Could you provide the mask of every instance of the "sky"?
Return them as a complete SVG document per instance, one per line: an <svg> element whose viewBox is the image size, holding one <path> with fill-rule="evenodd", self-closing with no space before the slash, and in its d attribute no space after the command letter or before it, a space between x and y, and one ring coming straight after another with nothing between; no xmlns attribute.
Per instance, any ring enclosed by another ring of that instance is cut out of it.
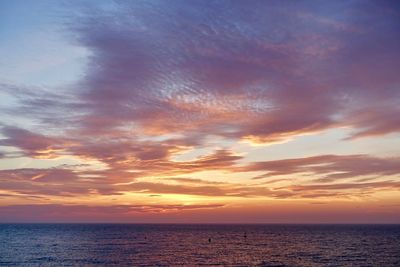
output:
<svg viewBox="0 0 400 267"><path fill-rule="evenodd" d="M400 6L398 1L375 0L325 1L238 1L155 0L147 1L48 1L2 0L0 4L0 222L93 222L156 223L400 223Z"/></svg>

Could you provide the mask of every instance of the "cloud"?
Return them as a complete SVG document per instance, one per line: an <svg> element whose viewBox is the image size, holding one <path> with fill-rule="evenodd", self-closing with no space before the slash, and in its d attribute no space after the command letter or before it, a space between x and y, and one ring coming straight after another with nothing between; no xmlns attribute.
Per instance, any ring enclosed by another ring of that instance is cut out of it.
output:
<svg viewBox="0 0 400 267"><path fill-rule="evenodd" d="M320 176L319 180L328 182L340 179L354 178L360 176L366 176L371 175L375 176L400 175L400 158L396 157L381 158L368 155L321 155L310 157L279 160L273 161L255 162L243 167L239 168L240 171L266 171L266 174L253 178L256 179L260 179L277 176L278 175L291 175L303 173L310 173L317 177Z"/></svg>
<svg viewBox="0 0 400 267"><path fill-rule="evenodd" d="M296 191L300 191L321 190L346 190L351 189L349 190L360 189L367 189L386 188L399 189L400 187L400 182L388 181L384 181L380 182L360 183L351 183L329 184L321 184L303 185L295 186L291 187L291 190Z"/></svg>
<svg viewBox="0 0 400 267"><path fill-rule="evenodd" d="M72 222L77 220L80 221L100 221L98 220L112 221L124 219L128 219L132 222L143 214L174 213L187 210L217 209L225 206L222 204L180 205L124 205L102 206L72 205L52 204L36 204L32 205L18 205L0 206L0 212L2 215L0 222L43 221L55 221Z"/></svg>
<svg viewBox="0 0 400 267"><path fill-rule="evenodd" d="M33 197L55 196L72 197L76 196L121 195L132 193L161 196L170 194L218 197L251 198L257 197L281 199L308 199L332 197L342 198L361 197L383 190L399 190L399 182L388 180L377 180L369 182L355 181L351 182L329 183L327 179L320 183L311 182L298 184L298 180L291 181L287 179L278 180L284 184L267 183L251 184L222 182L217 182L191 178L166 178L149 182L147 177L141 177L139 180L127 183L118 183L108 177L95 177L84 171L79 172L63 169L19 169L0 171L2 190L16 193L20 196Z"/></svg>
<svg viewBox="0 0 400 267"><path fill-rule="evenodd" d="M380 210L371 209L376 205L359 202L355 205L348 205L344 204L336 206L329 202L324 205L313 205L309 203L290 203L284 202L273 205L263 204L255 207L213 204L207 205L135 205L98 206L48 204L40 205L13 205L0 207L1 222L79 222L156 223L174 223L178 222L205 223L244 223L285 223L289 222L296 223L363 223L367 222L382 223L395 223L399 222L399 206L387 207Z"/></svg>
<svg viewBox="0 0 400 267"><path fill-rule="evenodd" d="M133 123L149 135L169 132L214 134L232 138L249 138L263 142L270 142L288 138L293 135L322 130L341 124L362 129L367 125L376 131L364 131L364 135L389 133L398 130L390 120L383 126L375 113L366 121L361 118L347 119L354 116L352 102L359 106L368 105L378 97L389 104L385 107L394 114L399 114L396 101L387 101L399 97L398 90L393 90L398 84L398 78L392 70L397 69L398 56L397 48L400 38L395 34L398 22L394 14L386 11L391 6L387 3L378 6L371 1L361 6L357 3L344 5L330 3L331 12L324 6L304 3L288 5L257 3L250 9L240 3L209 3L180 1L167 5L160 3L155 5L143 2L127 3L118 2L112 10L95 9L78 20L72 28L78 32L77 41L94 52L90 65L98 67L90 69L83 84L86 88L79 97L85 99L88 114L82 118L83 126L93 132Z"/></svg>
<svg viewBox="0 0 400 267"><path fill-rule="evenodd" d="M179 194L209 196L292 198L338 196L347 196L348 193L340 194L334 186L330 187L328 183L343 180L353 180L351 184L355 190L367 179L373 182L383 176L398 176L400 172L400 160L397 156L384 158L367 155L323 155L301 158L253 162L244 164L239 162L243 157L228 149L218 149L210 153L188 161L173 161L172 156L189 148L185 141L176 138L170 142L142 140L138 138L122 136L117 140L85 138L79 136L66 138L39 134L16 127L3 126L2 131L5 138L0 141L0 145L17 147L23 151L23 155L35 158L53 158L65 155L70 155L85 160L95 160L104 164L105 168L95 169L87 164L84 170L75 166L64 165L57 168L45 169L25 168L4 170L0 171L1 189L29 196L68 196L101 194L108 195L119 195L129 192L152 194ZM212 182L201 179L173 177L179 175L205 171L222 171L229 175L233 173L260 172L254 179L267 179L271 182L259 184L232 184L224 182ZM297 176L307 174L316 182L324 182L327 186L324 193L310 185L307 195L298 193L294 188L291 179L278 177L284 175ZM145 181L151 177L167 177L167 179L156 181ZM377 182L376 187L383 190L391 188ZM275 182L284 183L283 187L276 187Z"/></svg>
<svg viewBox="0 0 400 267"><path fill-rule="evenodd" d="M6 139L0 139L0 146L10 146L19 148L23 151L24 155L29 157L36 158L52 158L57 157L58 154L63 151L67 144L67 140L62 138L57 139L52 137L47 136L17 127L9 126L3 126L1 130L2 134L5 135Z"/></svg>
<svg viewBox="0 0 400 267"><path fill-rule="evenodd" d="M13 110L27 117L38 119L45 125L56 126L67 135L80 135L82 139L90 136L119 138L129 136L157 136L161 134L179 134L183 141L200 145L209 134L235 139L246 139L256 142L277 142L299 135L341 126L352 127L354 132L353 138L398 132L399 98L397 69L400 61L398 49L400 38L397 34L398 22L394 8L390 2L341 3L313 4L303 2L289 4L253 2L251 8L239 2L210 3L177 1L172 4L137 2L115 2L111 8L94 5L86 6L70 15L67 27L76 42L91 52L85 76L74 88L57 93L49 89L38 88L34 91L14 85L2 84L3 90L19 99L19 106ZM373 102L375 107L369 108Z"/></svg>
<svg viewBox="0 0 400 267"><path fill-rule="evenodd" d="M66 169L54 169L24 169L4 170L0 171L1 190L12 192L27 196L59 196L70 197L86 195L120 195L129 192L134 192L142 194L176 194L189 195L212 196L228 196L243 197L266 196L276 196L281 195L281 191L274 192L264 187L259 187L248 186L241 184L219 183L206 181L199 179L194 179L186 178L162 179L173 183L137 181L123 184L115 182L121 182L121 178L116 181L107 176L90 176L94 173L83 171L74 171Z"/></svg>
<svg viewBox="0 0 400 267"><path fill-rule="evenodd" d="M16 169L0 170L0 178L1 184L0 189L29 196L59 196L72 197L78 195L89 195L95 190L102 194L113 194L112 190L110 190L111 186L103 177L97 177L83 176L84 173L78 172L68 169L53 168L49 169L22 168Z"/></svg>
<svg viewBox="0 0 400 267"><path fill-rule="evenodd" d="M349 115L349 121L355 124L359 125L359 129L349 139L361 138L371 136L377 136L390 133L396 133L400 131L400 115L399 117L400 111L399 106L395 99L389 102L393 102L386 105L382 103L383 106L387 106L387 108L382 108L382 106L371 105L367 107L361 109L355 110Z"/></svg>

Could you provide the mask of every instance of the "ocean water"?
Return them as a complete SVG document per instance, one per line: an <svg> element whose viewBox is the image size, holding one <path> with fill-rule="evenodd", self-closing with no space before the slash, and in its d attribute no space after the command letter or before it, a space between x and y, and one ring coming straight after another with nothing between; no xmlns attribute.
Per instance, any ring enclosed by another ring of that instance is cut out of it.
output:
<svg viewBox="0 0 400 267"><path fill-rule="evenodd" d="M197 266L201 265L216 266L400 266L400 225L146 225L124 224L0 224L0 266L171 266Z"/></svg>

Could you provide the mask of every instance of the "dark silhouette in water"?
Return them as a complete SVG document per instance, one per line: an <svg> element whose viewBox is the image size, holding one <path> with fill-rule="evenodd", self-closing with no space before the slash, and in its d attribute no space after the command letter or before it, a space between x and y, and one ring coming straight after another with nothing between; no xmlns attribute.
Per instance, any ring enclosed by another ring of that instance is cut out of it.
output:
<svg viewBox="0 0 400 267"><path fill-rule="evenodd" d="M244 233L244 238L247 239L247 232Z"/></svg>
<svg viewBox="0 0 400 267"><path fill-rule="evenodd" d="M209 237L208 242L211 243L211 238L210 239Z"/></svg>

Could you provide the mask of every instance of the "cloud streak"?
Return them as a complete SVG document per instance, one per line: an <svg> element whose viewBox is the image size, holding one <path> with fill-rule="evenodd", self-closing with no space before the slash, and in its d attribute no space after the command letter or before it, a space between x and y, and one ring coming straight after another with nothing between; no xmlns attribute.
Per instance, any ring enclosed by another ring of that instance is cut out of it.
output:
<svg viewBox="0 0 400 267"><path fill-rule="evenodd" d="M369 195L374 192L389 190L399 191L399 182L396 181L400 174L400 158L376 158L364 155L349 155L345 156L331 155L250 163L244 166L234 165L225 158L215 158L215 155L230 155L225 151L217 151L215 154L186 162L178 162L166 161L162 169L155 166L139 165L139 170L132 168L121 171L117 169L92 171L93 170L81 170L65 166L49 169L12 169L0 171L1 190L35 197L54 196L62 196L66 197L120 195L129 193L159 195L191 195L217 197L252 198L262 197L280 199L293 198L293 199L329 197L347 198L357 196ZM189 174L207 170L225 170L229 174L235 173L262 172L265 173L252 179L269 179L263 183L247 183L239 182L211 181L204 179L185 177L167 177L155 179L151 177L175 174ZM306 182L295 178L303 175L313 178ZM284 175L292 178L281 179ZM380 177L393 177L384 180Z"/></svg>
<svg viewBox="0 0 400 267"><path fill-rule="evenodd" d="M396 157L390 158L379 158L367 155L321 155L323 156L318 156L303 158L287 159L275 161L255 162L239 169L242 171L267 171L265 174L254 178L259 179L281 175L290 175L302 173L311 173L314 175L323 175L319 180L328 182L348 178L356 178L359 176L366 176L370 175L375 176L400 175L400 158Z"/></svg>

